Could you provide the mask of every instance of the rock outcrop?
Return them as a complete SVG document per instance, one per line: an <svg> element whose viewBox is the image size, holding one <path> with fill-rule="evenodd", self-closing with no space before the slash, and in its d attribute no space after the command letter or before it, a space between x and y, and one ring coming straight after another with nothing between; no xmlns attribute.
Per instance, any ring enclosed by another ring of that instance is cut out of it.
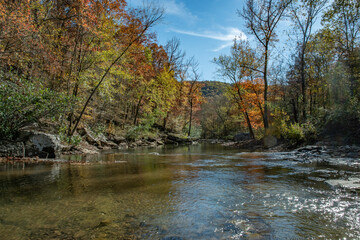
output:
<svg viewBox="0 0 360 240"><path fill-rule="evenodd" d="M60 139L56 136L51 134L33 131L29 132L29 136L27 140L25 142L25 156L28 157L34 157L36 156L42 158L55 158L58 153L60 152L61 148L61 144Z"/></svg>
<svg viewBox="0 0 360 240"><path fill-rule="evenodd" d="M0 156L7 157L7 156L16 157L30 157L51 158L55 158L57 154L61 151L61 143L59 139L56 135L34 131L27 130L21 133L19 137L16 141L4 141L0 142Z"/></svg>

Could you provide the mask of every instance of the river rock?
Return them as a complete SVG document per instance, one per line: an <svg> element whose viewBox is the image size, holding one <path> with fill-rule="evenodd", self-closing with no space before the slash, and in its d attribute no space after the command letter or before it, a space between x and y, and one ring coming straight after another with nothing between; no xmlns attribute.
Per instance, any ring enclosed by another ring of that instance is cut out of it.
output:
<svg viewBox="0 0 360 240"><path fill-rule="evenodd" d="M115 136L111 136L110 135L109 140L119 145L122 143L126 143L126 139L124 137L120 136L113 135Z"/></svg>
<svg viewBox="0 0 360 240"><path fill-rule="evenodd" d="M162 238L162 240L183 240L183 238L176 236L170 236Z"/></svg>
<svg viewBox="0 0 360 240"><path fill-rule="evenodd" d="M5 141L1 141L0 144L0 157L5 157L10 156L17 157L21 157L25 156L25 146L23 142L15 142Z"/></svg>
<svg viewBox="0 0 360 240"><path fill-rule="evenodd" d="M192 141L188 139L178 137L174 135L170 135L170 134L166 137L165 142L165 144L192 144Z"/></svg>
<svg viewBox="0 0 360 240"><path fill-rule="evenodd" d="M327 180L326 183L333 187L339 187L351 190L360 190L360 178L349 178L348 180L336 179L331 180Z"/></svg>
<svg viewBox="0 0 360 240"><path fill-rule="evenodd" d="M248 133L237 133L234 137L234 141L238 142L243 141L249 140L252 139L251 135Z"/></svg>
<svg viewBox="0 0 360 240"><path fill-rule="evenodd" d="M164 145L164 142L160 140L157 140L156 143L158 145Z"/></svg>
<svg viewBox="0 0 360 240"><path fill-rule="evenodd" d="M95 146L90 144L86 141L81 141L79 145L73 147L76 152L79 152L81 154L97 154L99 153L99 149Z"/></svg>
<svg viewBox="0 0 360 240"><path fill-rule="evenodd" d="M91 130L86 127L85 127L80 130L79 131L81 136L83 136L83 140L84 139L90 144L96 146L101 146L101 144L100 140L96 137L95 136Z"/></svg>
<svg viewBox="0 0 360 240"><path fill-rule="evenodd" d="M120 143L118 147L120 149L128 149L128 147L129 147L127 143L123 142L125 143Z"/></svg>

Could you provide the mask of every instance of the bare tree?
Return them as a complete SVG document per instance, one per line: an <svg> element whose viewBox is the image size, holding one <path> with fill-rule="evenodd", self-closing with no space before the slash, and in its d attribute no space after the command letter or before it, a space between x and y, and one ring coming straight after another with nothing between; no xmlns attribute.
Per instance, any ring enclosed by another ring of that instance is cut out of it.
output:
<svg viewBox="0 0 360 240"><path fill-rule="evenodd" d="M286 9L292 0L246 0L246 4L242 11L238 11L239 16L240 16L245 20L246 26L249 29L250 33L254 35L260 44L263 49L263 68L264 92L264 126L266 130L269 126L268 115L269 115L268 102L268 70L270 50L270 44L275 41L277 36L275 31L277 26L283 15Z"/></svg>
<svg viewBox="0 0 360 240"><path fill-rule="evenodd" d="M303 121L306 121L307 117L306 108L307 110L307 99L306 90L307 86L306 79L306 68L305 55L307 50L308 44L312 31L314 25L316 21L316 17L320 14L327 2L327 0L299 0L297 1L293 1L290 8L290 13L293 21L295 25L296 30L300 32L300 38L298 41L299 52L296 61L299 64L298 69L300 77L302 101L302 109Z"/></svg>
<svg viewBox="0 0 360 240"><path fill-rule="evenodd" d="M168 41L164 48L168 56L168 62L170 66L169 68L169 72L173 71L176 78L177 76L178 78L179 73L181 70L182 66L183 66L186 53L180 49L180 40L177 38L172 38L172 39Z"/></svg>

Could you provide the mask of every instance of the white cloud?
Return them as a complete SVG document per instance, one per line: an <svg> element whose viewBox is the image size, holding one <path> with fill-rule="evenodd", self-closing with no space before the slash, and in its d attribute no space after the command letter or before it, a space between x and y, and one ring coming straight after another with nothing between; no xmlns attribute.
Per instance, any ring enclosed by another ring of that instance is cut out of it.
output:
<svg viewBox="0 0 360 240"><path fill-rule="evenodd" d="M221 51L221 50L231 46L233 45L233 42L228 42L224 44L223 44L217 48L212 50L212 51L217 52Z"/></svg>
<svg viewBox="0 0 360 240"><path fill-rule="evenodd" d="M154 0L156 4L164 8L166 14L176 16L182 18L187 21L191 22L195 22L198 19L197 16L193 15L190 10L186 7L184 3L179 1L180 0ZM142 5L144 1L145 0L129 0L128 2L130 6L135 6L137 7Z"/></svg>
<svg viewBox="0 0 360 240"><path fill-rule="evenodd" d="M173 31L182 34L198 37L206 38L210 39L217 40L224 42L222 45L215 49L213 51L217 52L225 48L229 47L233 44L233 40L236 38L242 40L247 40L247 37L244 32L243 32L237 28L229 27L227 28L222 28L223 32L214 32L208 31L200 33L195 32L191 31L186 31L174 29L171 30Z"/></svg>
<svg viewBox="0 0 360 240"><path fill-rule="evenodd" d="M175 0L162 0L161 2L165 9L166 14L173 15L183 18L189 21L196 21L197 19L197 17L192 14L187 8L184 3L180 2L178 2Z"/></svg>

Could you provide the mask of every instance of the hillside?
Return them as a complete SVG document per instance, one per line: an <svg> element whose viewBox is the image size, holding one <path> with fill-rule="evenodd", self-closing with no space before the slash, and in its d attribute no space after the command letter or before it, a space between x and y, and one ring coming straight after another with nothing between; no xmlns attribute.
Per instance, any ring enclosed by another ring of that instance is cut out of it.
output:
<svg viewBox="0 0 360 240"><path fill-rule="evenodd" d="M204 81L200 83L204 84L203 85L201 89L202 94L205 98L214 96L221 95L225 93L227 88L229 85L228 83L217 81Z"/></svg>

